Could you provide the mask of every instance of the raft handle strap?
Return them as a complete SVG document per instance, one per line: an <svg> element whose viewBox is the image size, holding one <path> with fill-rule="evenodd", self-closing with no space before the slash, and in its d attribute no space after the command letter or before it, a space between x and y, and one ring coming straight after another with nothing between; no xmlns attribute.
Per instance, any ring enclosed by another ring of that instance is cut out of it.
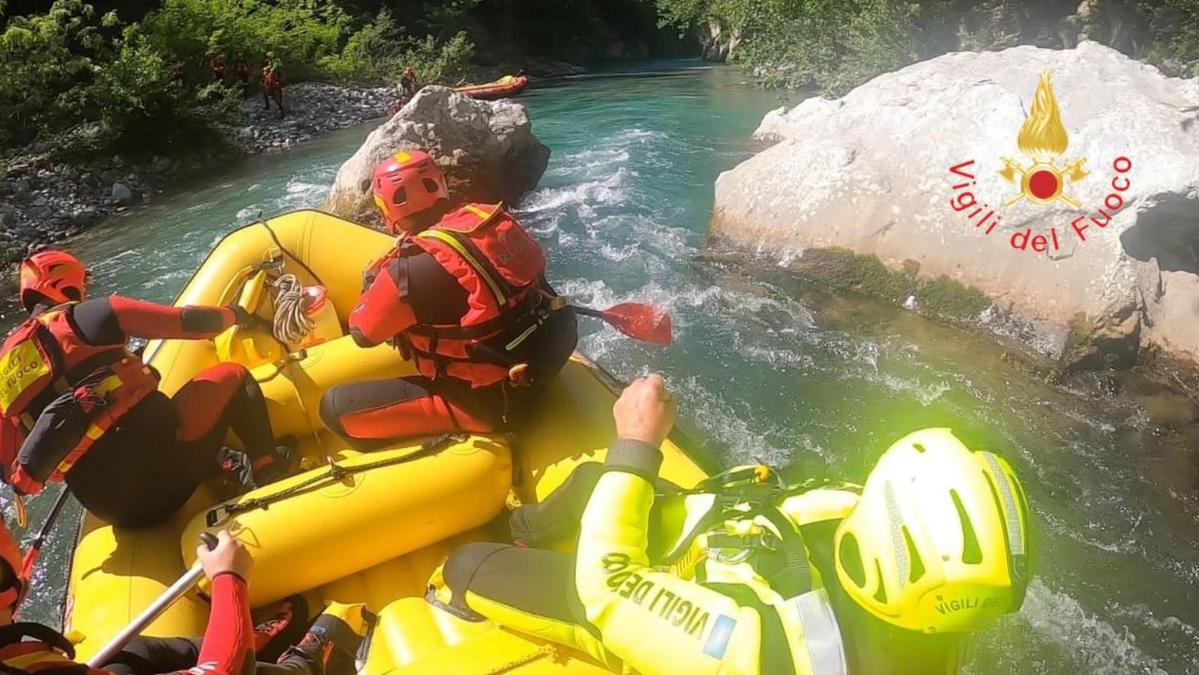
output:
<svg viewBox="0 0 1199 675"><path fill-rule="evenodd" d="M326 483L338 483L352 475L373 469L397 465L417 460L454 443L464 442L469 435L457 433L446 433L425 441L416 450L403 455L365 464L353 466L344 466L331 461L326 472L312 477L285 489L267 496L252 498L230 504L223 504L208 510L205 517L207 527L214 527L232 517L242 513L258 509L266 510L273 504L322 486Z"/></svg>

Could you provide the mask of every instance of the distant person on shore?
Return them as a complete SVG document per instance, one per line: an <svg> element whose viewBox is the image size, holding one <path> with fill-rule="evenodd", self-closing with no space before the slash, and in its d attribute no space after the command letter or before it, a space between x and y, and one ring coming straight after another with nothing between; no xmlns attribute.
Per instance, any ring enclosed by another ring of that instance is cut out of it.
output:
<svg viewBox="0 0 1199 675"><path fill-rule="evenodd" d="M247 592L254 563L248 549L226 531L220 531L215 549L200 545L196 555L211 585L211 605L207 629L203 638L137 638L99 670L75 662L75 647L64 635L42 624L14 621L14 615L30 579L21 579L22 555L18 545L0 519L0 663L6 673L75 673L79 675L151 675L155 673L233 675L256 672L265 675L354 675L353 653L361 642L366 622L362 606L332 603L295 645L283 651L278 663L254 663L255 653L287 637L298 637L298 631L286 630L307 619L305 610L301 616L274 617L257 627L253 626Z"/></svg>
<svg viewBox="0 0 1199 675"><path fill-rule="evenodd" d="M455 431L486 432L515 429L532 409L545 388L567 362L577 343L576 316L554 295L545 279L546 263L542 248L501 204L451 203L444 174L425 151L399 151L376 168L372 181L374 199L390 232L400 236L394 249L366 270L364 291L347 320L354 343L365 348L389 342L414 363L419 374L400 378L361 381L334 387L322 398L321 417L327 427L356 445L371 447L380 441Z"/></svg>
<svg viewBox="0 0 1199 675"><path fill-rule="evenodd" d="M228 74L228 66L223 53L217 51L211 56L209 64L210 70L210 79L214 82L223 82Z"/></svg>
<svg viewBox="0 0 1199 675"><path fill-rule="evenodd" d="M233 75L242 87L243 96L248 96L250 92L251 82L251 69L249 63L244 55L238 55L233 67Z"/></svg>
<svg viewBox="0 0 1199 675"><path fill-rule="evenodd" d="M420 88L413 68L409 66L404 68L400 81L402 95L406 100L410 100L417 92Z"/></svg>
<svg viewBox="0 0 1199 675"><path fill-rule="evenodd" d="M223 362L199 373L170 397L158 390L159 376L126 347L130 338L205 340L253 319L238 306L165 306L113 295L87 299L88 272L77 258L60 250L44 250L29 257L20 265L19 298L29 317L8 335L0 350L0 478L14 489L20 509L22 496L39 494L46 482L63 480L83 506L105 522L122 527L150 527L161 523L175 513L201 484L223 472L247 488L269 481L287 465L290 448L276 445L261 389L245 366ZM247 449L245 453L222 446L231 429Z"/></svg>
<svg viewBox="0 0 1199 675"><path fill-rule="evenodd" d="M278 108L280 119L285 116L283 97L283 76L281 68L281 62L272 51L267 51L262 62L262 80L264 103L264 109L270 110L270 101L274 100Z"/></svg>

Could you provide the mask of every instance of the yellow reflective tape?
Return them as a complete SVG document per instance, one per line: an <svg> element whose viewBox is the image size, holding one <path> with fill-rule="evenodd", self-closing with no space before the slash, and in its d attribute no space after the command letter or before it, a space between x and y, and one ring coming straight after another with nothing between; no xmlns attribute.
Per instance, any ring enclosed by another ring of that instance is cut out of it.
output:
<svg viewBox="0 0 1199 675"><path fill-rule="evenodd" d="M511 351L521 344L526 339L541 326L541 321L535 323L506 345L506 351Z"/></svg>
<svg viewBox="0 0 1199 675"><path fill-rule="evenodd" d="M437 230L427 230L417 235L423 238L435 238L448 245L461 255L476 272L488 285L497 299L498 305L503 306L509 301L495 280L489 275L485 269L455 237L443 231Z"/></svg>
<svg viewBox="0 0 1199 675"><path fill-rule="evenodd" d="M123 381L116 374L103 378L99 384L94 387L93 393L99 396L103 396L113 391L122 385Z"/></svg>
<svg viewBox="0 0 1199 675"><path fill-rule="evenodd" d="M92 423L87 429L85 436L93 441L100 439L99 438L103 435L104 431L98 426Z"/></svg>
<svg viewBox="0 0 1199 675"><path fill-rule="evenodd" d="M40 650L7 658L3 660L4 665L21 670L28 670L28 666L43 663L70 663L70 660L55 650L48 647L44 650Z"/></svg>
<svg viewBox="0 0 1199 675"><path fill-rule="evenodd" d="M464 209L481 218L485 221L491 218L495 213L496 211L488 212L472 204L468 204L463 207Z"/></svg>

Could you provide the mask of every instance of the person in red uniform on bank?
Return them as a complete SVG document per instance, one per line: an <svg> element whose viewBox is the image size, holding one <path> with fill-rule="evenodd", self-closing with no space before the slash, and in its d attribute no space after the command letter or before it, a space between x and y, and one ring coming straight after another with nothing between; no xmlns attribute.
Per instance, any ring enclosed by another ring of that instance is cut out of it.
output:
<svg viewBox="0 0 1199 675"><path fill-rule="evenodd" d="M359 346L371 347L388 341L414 362L420 375L388 380L358 382L333 388L322 399L321 414L327 427L361 447L371 447L373 441L457 431L488 432L516 427L546 384L567 362L577 343L576 317L553 293L544 277L546 264L542 248L501 205L469 204L452 209L444 176L429 155L421 151L401 151L378 166L372 180L374 199L390 232L400 236L394 249L366 271L366 289L349 317L350 334Z"/></svg>
<svg viewBox="0 0 1199 675"><path fill-rule="evenodd" d="M66 252L49 250L33 254L20 265L19 299L30 316L8 335L0 352L0 477L20 496L37 494L48 481L64 480L80 502L95 515L114 525L132 527L156 525L175 512L199 485L225 468L247 486L254 485L253 471L283 466L277 459L287 448L276 448L261 390L249 372L239 364L221 363L200 373L170 398L158 391L158 375L125 348L129 338L206 339L250 318L237 307L169 307L116 296L86 299L87 272L80 261ZM221 447L230 428L240 437L247 453Z"/></svg>

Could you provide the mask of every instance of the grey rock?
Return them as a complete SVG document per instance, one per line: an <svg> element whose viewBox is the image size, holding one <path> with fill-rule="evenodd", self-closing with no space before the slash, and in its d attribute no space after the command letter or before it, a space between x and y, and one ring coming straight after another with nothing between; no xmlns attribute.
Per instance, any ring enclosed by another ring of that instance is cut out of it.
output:
<svg viewBox="0 0 1199 675"><path fill-rule="evenodd" d="M1076 49L1051 50L1025 46L994 52L948 54L874 79L839 99L811 98L790 109L768 113L755 137L776 144L718 178L712 232L748 249L790 258L808 249L839 247L877 256L893 268L913 259L924 276L944 275L980 290L1032 325L1054 326L1072 339L1057 341L1067 366L1127 365L1139 346L1153 344L1178 357L1199 360L1199 141L1199 81L1168 78L1156 69L1096 43L1083 41ZM1004 156L1026 167L1033 161L1018 148L1017 139L1043 71L1050 71L1069 145L1054 161L1084 158L1089 175L1064 185L1077 207L1058 200L1041 206L1022 199L1002 206L1022 189L1001 177ZM950 204L963 192L1003 217L990 235ZM1055 228L1060 248L1040 253L1020 248L1016 233L1049 234ZM1119 197L1120 207L1104 207L1119 173L1114 166L1119 157L1131 158L1130 185ZM1089 225L1081 239L1071 225L1078 219L1085 225L1105 208L1112 214L1103 227ZM966 179L949 171L969 160Z"/></svg>
<svg viewBox="0 0 1199 675"><path fill-rule="evenodd" d="M111 192L111 198L116 202L125 205L132 203L134 199L133 193L129 186L118 182L112 185Z"/></svg>
<svg viewBox="0 0 1199 675"><path fill-rule="evenodd" d="M353 219L377 221L369 191L361 190L362 181L368 181L376 165L399 150L420 148L429 151L446 173L451 196L454 201L513 202L536 185L547 166L550 152L535 136L523 106L513 101L486 102L473 100L443 87L430 86L424 89L398 113L373 131L354 155L341 166L323 210Z"/></svg>

